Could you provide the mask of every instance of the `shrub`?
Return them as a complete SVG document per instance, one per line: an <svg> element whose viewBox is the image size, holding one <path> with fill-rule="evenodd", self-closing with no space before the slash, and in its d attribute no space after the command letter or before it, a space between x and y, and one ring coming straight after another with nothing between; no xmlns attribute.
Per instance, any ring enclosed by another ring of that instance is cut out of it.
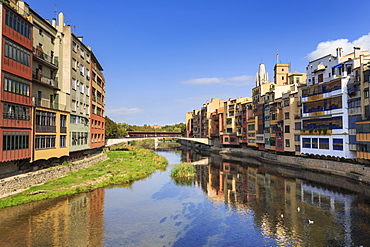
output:
<svg viewBox="0 0 370 247"><path fill-rule="evenodd" d="M171 171L170 175L177 185L192 185L192 183L196 174L196 171L194 165L190 163L188 163L184 162L186 163L181 163L175 166Z"/></svg>

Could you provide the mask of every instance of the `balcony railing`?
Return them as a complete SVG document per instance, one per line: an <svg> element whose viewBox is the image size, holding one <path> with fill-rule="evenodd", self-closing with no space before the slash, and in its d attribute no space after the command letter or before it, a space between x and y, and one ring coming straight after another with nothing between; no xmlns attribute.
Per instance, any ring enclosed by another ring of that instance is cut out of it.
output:
<svg viewBox="0 0 370 247"><path fill-rule="evenodd" d="M52 102L50 100L41 98L35 98L34 105L36 106L48 108L53 109L62 110L66 110L64 109L59 109L59 105L56 101Z"/></svg>
<svg viewBox="0 0 370 247"><path fill-rule="evenodd" d="M53 87L58 88L58 78L56 77L52 78L46 77L48 76L43 75L41 70L37 69L35 74L34 72L32 75L32 79L33 77L34 81L38 82L43 85L47 85Z"/></svg>
<svg viewBox="0 0 370 247"><path fill-rule="evenodd" d="M33 54L38 58L49 64L53 65L53 66L57 67L59 66L58 57L51 56L43 52L41 47L33 47Z"/></svg>
<svg viewBox="0 0 370 247"><path fill-rule="evenodd" d="M56 126L48 126L40 125L36 125L36 132L47 133L56 133Z"/></svg>

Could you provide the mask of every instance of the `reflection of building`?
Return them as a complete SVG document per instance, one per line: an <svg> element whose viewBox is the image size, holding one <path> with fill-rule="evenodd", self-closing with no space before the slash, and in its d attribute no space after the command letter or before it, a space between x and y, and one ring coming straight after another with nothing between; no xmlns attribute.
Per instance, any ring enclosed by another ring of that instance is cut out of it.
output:
<svg viewBox="0 0 370 247"><path fill-rule="evenodd" d="M297 247L303 242L307 245L325 246L331 244L338 246L349 246L353 245L352 237L357 233L365 237L368 224L367 220L363 220L364 227L354 228L354 221L359 215L351 215L350 210L356 202L355 196L335 192L308 184L301 180L288 178L277 175L283 172L274 167L274 173L270 173L265 167L255 167L229 162L213 162L212 158L208 170L207 185L204 185L204 175L197 180L202 181L202 188L213 201L218 202L222 201L243 212L253 210L254 221L257 227L261 229L262 234L274 239L278 242L283 244L287 241L296 241ZM370 213L369 206L364 203L362 205L360 220L367 218ZM314 224L309 224L309 220L313 220ZM326 230L322 231L324 225Z"/></svg>
<svg viewBox="0 0 370 247"><path fill-rule="evenodd" d="M20 210L10 216L6 211L13 212L15 208L4 209L0 213L8 215L1 215L3 223L8 222L8 226L3 224L0 227L0 245L23 246L86 246L88 242L90 246L101 246L103 243L103 234L104 216L103 212L104 206L104 189L98 189L88 193L84 193L72 196L67 199L57 199L37 202L27 205L18 206L15 210ZM18 236L23 233L21 238L8 238L9 231L7 229L10 225L14 236ZM13 233L18 231L18 234Z"/></svg>

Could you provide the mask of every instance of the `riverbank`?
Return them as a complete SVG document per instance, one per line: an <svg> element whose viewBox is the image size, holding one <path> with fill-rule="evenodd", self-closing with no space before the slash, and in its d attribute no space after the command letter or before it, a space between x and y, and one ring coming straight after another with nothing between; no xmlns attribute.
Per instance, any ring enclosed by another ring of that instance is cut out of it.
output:
<svg viewBox="0 0 370 247"><path fill-rule="evenodd" d="M370 168L364 165L347 162L340 162L336 161L299 156L293 156L272 153L270 152L256 150L248 148L223 148L186 142L187 141L181 141L182 145L187 146L200 152L221 154L226 159L241 161L244 158L251 158L274 165L288 167L321 173L331 174L352 179L358 181L370 184Z"/></svg>
<svg viewBox="0 0 370 247"><path fill-rule="evenodd" d="M129 184L134 181L144 178L151 174L157 169L161 170L167 168L167 163L166 159L157 155L154 151L132 146L119 147L107 153L108 159L104 161L94 164L84 169L71 172L67 175L36 186L32 187L14 195L9 196L0 200L0 208L18 205L40 200L58 197L92 190L94 189L116 184ZM36 175L31 173L26 175L31 177ZM62 169L62 167L56 167L50 169ZM16 183L18 178L8 178L13 179Z"/></svg>

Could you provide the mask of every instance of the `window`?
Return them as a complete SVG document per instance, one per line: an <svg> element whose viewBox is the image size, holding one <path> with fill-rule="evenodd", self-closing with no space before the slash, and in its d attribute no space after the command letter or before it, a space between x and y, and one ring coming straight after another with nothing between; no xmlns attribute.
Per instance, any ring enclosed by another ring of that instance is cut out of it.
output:
<svg viewBox="0 0 370 247"><path fill-rule="evenodd" d="M61 135L60 138L60 147L66 147L66 135Z"/></svg>
<svg viewBox="0 0 370 247"><path fill-rule="evenodd" d="M66 133L67 131L67 124L66 126L67 117L66 115L62 115L61 113L60 118L60 132L62 133Z"/></svg>
<svg viewBox="0 0 370 247"><path fill-rule="evenodd" d="M285 141L285 147L290 147L290 141L291 140L287 139Z"/></svg>
<svg viewBox="0 0 370 247"><path fill-rule="evenodd" d="M313 149L317 149L318 147L318 138L312 138L312 147Z"/></svg>
<svg viewBox="0 0 370 247"><path fill-rule="evenodd" d="M250 124L249 126L248 124L248 130L251 131L255 130L255 125L254 124Z"/></svg>
<svg viewBox="0 0 370 247"><path fill-rule="evenodd" d="M90 80L90 73L89 69L86 68L86 76L87 80Z"/></svg>
<svg viewBox="0 0 370 247"><path fill-rule="evenodd" d="M71 107L72 111L76 111L77 110L76 107L76 102L77 101L73 100L71 102Z"/></svg>
<svg viewBox="0 0 370 247"><path fill-rule="evenodd" d="M28 39L30 39L31 29L30 25L22 19L13 13L9 10L6 10L5 17L5 24L22 35Z"/></svg>
<svg viewBox="0 0 370 247"><path fill-rule="evenodd" d="M338 139L334 138L333 141L333 150L343 150L343 139Z"/></svg>
<svg viewBox="0 0 370 247"><path fill-rule="evenodd" d="M290 103L289 100L284 100L284 107L289 106Z"/></svg>
<svg viewBox="0 0 370 247"><path fill-rule="evenodd" d="M318 77L318 83L325 81L323 79L323 74L319 74Z"/></svg>
<svg viewBox="0 0 370 247"><path fill-rule="evenodd" d="M72 89L76 90L76 88L77 82L75 78L72 78Z"/></svg>
<svg viewBox="0 0 370 247"><path fill-rule="evenodd" d="M301 130L301 122L295 122L295 130Z"/></svg>
<svg viewBox="0 0 370 247"><path fill-rule="evenodd" d="M319 149L329 149L329 138L319 138Z"/></svg>
<svg viewBox="0 0 370 247"><path fill-rule="evenodd" d="M300 139L300 135L294 135L294 141L298 141L299 143Z"/></svg>
<svg viewBox="0 0 370 247"><path fill-rule="evenodd" d="M25 131L4 131L3 134L3 151L14 150L24 149L28 149L29 147L29 132Z"/></svg>
<svg viewBox="0 0 370 247"><path fill-rule="evenodd" d="M285 133L290 133L290 127L291 126L287 125L285 127Z"/></svg>
<svg viewBox="0 0 370 247"><path fill-rule="evenodd" d="M81 64L79 66L80 75L84 76L85 70L84 66Z"/></svg>
<svg viewBox="0 0 370 247"><path fill-rule="evenodd" d="M72 42L72 50L75 52L77 52L77 47L76 42Z"/></svg>
<svg viewBox="0 0 370 247"><path fill-rule="evenodd" d="M80 93L84 94L85 88L84 89L84 84L82 83L80 83Z"/></svg>
<svg viewBox="0 0 370 247"><path fill-rule="evenodd" d="M84 58L84 50L82 49L80 49L80 54L81 58Z"/></svg>
<svg viewBox="0 0 370 247"><path fill-rule="evenodd" d="M5 44L4 51L5 57L6 57L19 63L20 63L25 66L30 67L30 52L26 50L14 43L8 40L5 40Z"/></svg>
<svg viewBox="0 0 370 247"><path fill-rule="evenodd" d="M77 68L77 60L73 58L72 59L72 69L76 70Z"/></svg>
<svg viewBox="0 0 370 247"><path fill-rule="evenodd" d="M36 144L36 149L46 149L55 148L55 142L56 136L54 135L36 135L36 141L35 146Z"/></svg>
<svg viewBox="0 0 370 247"><path fill-rule="evenodd" d="M287 113L284 113L285 119L289 119L289 112L285 112Z"/></svg>
<svg viewBox="0 0 370 247"><path fill-rule="evenodd" d="M28 107L10 104L4 103L3 106L3 118L6 119L23 120L27 121L30 120L30 108Z"/></svg>
<svg viewBox="0 0 370 247"><path fill-rule="evenodd" d="M367 98L369 98L369 88L365 88L364 91L364 96L365 100Z"/></svg>
<svg viewBox="0 0 370 247"><path fill-rule="evenodd" d="M4 91L29 97L30 95L30 85L11 79L7 78L9 77L4 77Z"/></svg>
<svg viewBox="0 0 370 247"><path fill-rule="evenodd" d="M311 139L309 138L302 138L302 144L303 148L311 148Z"/></svg>

